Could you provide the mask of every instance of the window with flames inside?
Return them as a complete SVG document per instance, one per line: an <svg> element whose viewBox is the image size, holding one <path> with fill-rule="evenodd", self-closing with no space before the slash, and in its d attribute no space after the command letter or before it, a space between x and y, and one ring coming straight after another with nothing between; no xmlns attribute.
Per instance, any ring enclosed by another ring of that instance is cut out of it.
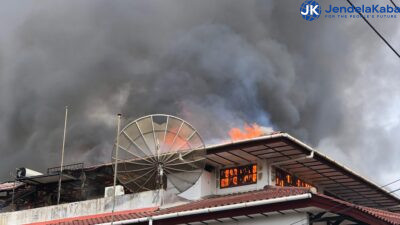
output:
<svg viewBox="0 0 400 225"><path fill-rule="evenodd" d="M280 186L283 187L287 186L298 187L313 187L313 186L303 181L297 177L290 174L280 169L276 168L276 186Z"/></svg>
<svg viewBox="0 0 400 225"><path fill-rule="evenodd" d="M250 164L252 165L240 166L231 168L221 169L220 172L220 188L236 187L237 186L248 185L257 183L257 165L255 164Z"/></svg>

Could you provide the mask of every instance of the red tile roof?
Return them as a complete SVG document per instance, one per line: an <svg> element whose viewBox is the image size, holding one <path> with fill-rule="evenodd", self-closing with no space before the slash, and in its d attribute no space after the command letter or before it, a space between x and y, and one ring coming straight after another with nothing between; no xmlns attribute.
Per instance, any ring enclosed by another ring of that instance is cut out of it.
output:
<svg viewBox="0 0 400 225"><path fill-rule="evenodd" d="M308 207L318 207L329 211L352 216L355 215L362 219L369 221L369 219L376 221L376 224L391 224L400 225L400 214L352 204L338 199L314 192L307 188L287 187L266 187L266 189L242 193L220 196L215 196L177 206L159 210L156 208L150 208L134 210L119 212L115 212L114 221L126 220L168 214L178 212L195 210L242 203L286 197L300 195L309 193L312 194L311 199L299 200L303 205L296 205L290 202L285 204L286 209ZM73 225L71 224L85 225L111 222L111 213L104 214L100 214L67 219L29 224L32 225ZM270 207L268 210L273 211L277 211Z"/></svg>
<svg viewBox="0 0 400 225"><path fill-rule="evenodd" d="M31 223L25 225L88 225L104 223L111 222L112 216L112 212L109 213L105 213L93 215L62 219L43 222ZM119 221L138 218L147 217L153 214L159 207L154 207L152 208L144 208L132 210L123 211L119 211L114 213L114 221Z"/></svg>
<svg viewBox="0 0 400 225"><path fill-rule="evenodd" d="M309 193L311 192L308 188L286 187L285 188L272 186L271 187L265 188L261 190L253 191L242 193L238 193L227 195L210 197L206 199L196 201L186 204L182 205L161 210L155 213L157 215L186 211L220 206L236 204L247 202L285 197L299 195Z"/></svg>
<svg viewBox="0 0 400 225"><path fill-rule="evenodd" d="M392 224L400 224L400 213L396 213L378 209L363 206L357 205L341 200L328 196L321 194L316 194L319 196L337 203L340 204L347 206L346 208L342 210L338 210L338 213L344 213L349 210L354 209L355 209L368 214L379 219L389 223Z"/></svg>

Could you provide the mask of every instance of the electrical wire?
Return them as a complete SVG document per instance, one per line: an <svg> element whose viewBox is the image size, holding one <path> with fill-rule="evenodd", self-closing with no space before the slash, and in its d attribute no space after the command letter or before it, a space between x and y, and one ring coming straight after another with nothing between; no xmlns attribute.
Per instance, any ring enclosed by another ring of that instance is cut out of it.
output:
<svg viewBox="0 0 400 225"><path fill-rule="evenodd" d="M362 18L371 28L386 44L400 59L400 55L392 46L376 29L375 28L364 16L359 10L356 10L356 8L352 3L350 0L346 0L355 10ZM395 5L393 1L392 3Z"/></svg>
<svg viewBox="0 0 400 225"><path fill-rule="evenodd" d="M398 8L397 5L392 1L394 0L389 0L392 4L394 7Z"/></svg>
<svg viewBox="0 0 400 225"><path fill-rule="evenodd" d="M396 179L398 180L395 180L387 184L380 187L381 188L383 188L390 185L400 181L400 179Z"/></svg>
<svg viewBox="0 0 400 225"><path fill-rule="evenodd" d="M359 10L356 10L356 8L350 0L346 0L355 10L370 27L385 43L400 59L400 55L392 46L376 29L364 16ZM380 187L381 188L388 186L397 182L400 181L400 179L398 179L396 180L391 182ZM290 224L291 225L293 225L303 221L307 219L308 218L305 218ZM351 206L339 211L340 212L344 212L354 207L352 206ZM400 191L400 188L389 192L389 193L393 193L399 191ZM389 1L397 8L397 5L391 0ZM338 206L333 207L326 211L329 211L340 205L336 205Z"/></svg>
<svg viewBox="0 0 400 225"><path fill-rule="evenodd" d="M388 193L393 193L399 191L400 191L400 188L393 190Z"/></svg>

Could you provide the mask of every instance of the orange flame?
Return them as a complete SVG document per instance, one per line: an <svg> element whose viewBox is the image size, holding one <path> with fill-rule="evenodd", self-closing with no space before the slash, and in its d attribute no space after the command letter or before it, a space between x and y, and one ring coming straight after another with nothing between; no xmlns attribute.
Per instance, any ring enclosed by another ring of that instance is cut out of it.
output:
<svg viewBox="0 0 400 225"><path fill-rule="evenodd" d="M245 123L243 132L240 128L231 128L229 132L229 135L232 141L236 141L241 140L248 139L261 136L264 134L260 126L255 123L254 123L250 125L246 124Z"/></svg>

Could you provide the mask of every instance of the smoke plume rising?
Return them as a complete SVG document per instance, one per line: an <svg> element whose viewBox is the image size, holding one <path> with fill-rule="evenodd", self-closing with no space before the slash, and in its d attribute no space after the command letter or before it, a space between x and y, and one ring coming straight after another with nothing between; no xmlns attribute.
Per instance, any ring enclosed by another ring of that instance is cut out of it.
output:
<svg viewBox="0 0 400 225"><path fill-rule="evenodd" d="M399 63L393 54L361 20L331 20L323 18L311 23L299 18L299 1L229 0L188 0L116 1L98 0L82 1L50 0L37 4L29 1L24 4L10 2L6 4L13 13L2 13L0 44L0 110L1 176L6 178L9 172L20 166L41 170L59 163L63 123L63 112L65 104L70 107L66 152L66 163L84 162L88 164L110 161L112 143L115 135L115 115L120 112L125 116L124 122L152 113L165 113L179 116L193 124L210 144L226 138L231 127L241 127L246 123L256 123L289 133L315 147L352 168L380 181L385 181L400 175L390 171L399 171L399 142L396 137L400 130L398 77ZM398 40L394 22L389 20L373 21L391 41Z"/></svg>

